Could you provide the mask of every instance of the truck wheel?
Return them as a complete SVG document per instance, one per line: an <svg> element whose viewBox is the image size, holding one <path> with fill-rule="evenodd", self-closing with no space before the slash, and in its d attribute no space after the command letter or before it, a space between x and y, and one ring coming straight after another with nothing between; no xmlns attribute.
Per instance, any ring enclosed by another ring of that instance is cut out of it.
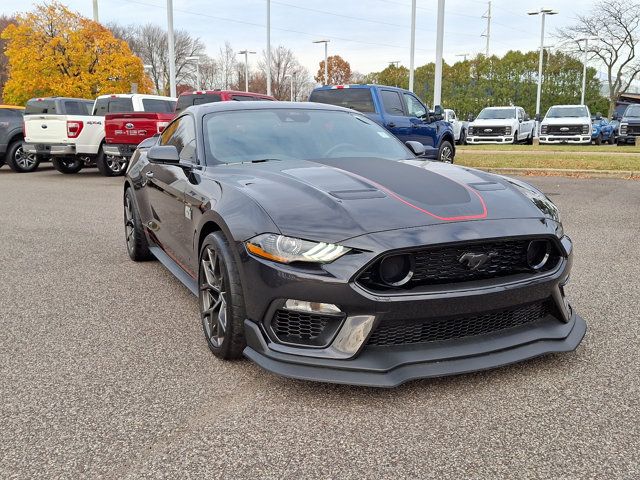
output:
<svg viewBox="0 0 640 480"><path fill-rule="evenodd" d="M597 145L601 145L602 143L602 134L599 134L596 138L594 142Z"/></svg>
<svg viewBox="0 0 640 480"><path fill-rule="evenodd" d="M124 175L128 164L128 159L122 157L118 157L105 154L101 145L101 147L96 158L96 165L101 174L105 176L119 176Z"/></svg>
<svg viewBox="0 0 640 480"><path fill-rule="evenodd" d="M83 167L83 163L80 159L74 158L52 158L52 163L55 169L59 172L65 174L74 174L79 172Z"/></svg>
<svg viewBox="0 0 640 480"><path fill-rule="evenodd" d="M34 171L38 168L40 161L36 155L25 152L22 147L22 141L16 141L9 145L6 155L7 163L12 170L19 173L25 173Z"/></svg>
<svg viewBox="0 0 640 480"><path fill-rule="evenodd" d="M611 145L613 145L617 143L614 132L609 136L608 143Z"/></svg>
<svg viewBox="0 0 640 480"><path fill-rule="evenodd" d="M528 145L532 145L533 143L533 132L532 130L527 138L526 143Z"/></svg>
<svg viewBox="0 0 640 480"><path fill-rule="evenodd" d="M134 194L131 188L127 188L124 197L124 215L125 237L128 254L133 261L146 261L154 258L149 249L148 243L143 228L139 213L136 206L135 201Z"/></svg>
<svg viewBox="0 0 640 480"><path fill-rule="evenodd" d="M446 140L441 143L438 153L438 160L439 160L445 163L453 163L454 159L454 152L452 144Z"/></svg>
<svg viewBox="0 0 640 480"><path fill-rule="evenodd" d="M516 131L515 130L513 139L512 143L515 144L513 145L518 144L518 132Z"/></svg>
<svg viewBox="0 0 640 480"><path fill-rule="evenodd" d="M462 129L460 134L460 138L459 139L458 144L462 145L466 145L466 136L467 138L466 130L464 129Z"/></svg>

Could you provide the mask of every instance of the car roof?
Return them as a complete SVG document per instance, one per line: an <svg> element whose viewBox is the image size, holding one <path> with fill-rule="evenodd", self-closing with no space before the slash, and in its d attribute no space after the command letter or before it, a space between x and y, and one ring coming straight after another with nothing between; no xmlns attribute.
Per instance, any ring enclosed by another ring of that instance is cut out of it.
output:
<svg viewBox="0 0 640 480"><path fill-rule="evenodd" d="M386 90L391 90L401 92L408 92L413 93L408 90L403 88L385 85L375 84L345 84L343 85L331 85L316 87L313 91L331 90L342 89L362 89L383 88Z"/></svg>
<svg viewBox="0 0 640 480"><path fill-rule="evenodd" d="M356 112L353 110L328 104L310 102L258 101L247 102L233 101L228 102L220 102L210 103L192 106L185 110L190 112L197 116L202 116L211 113L229 111L252 110L294 109L307 110L325 110L349 112Z"/></svg>
<svg viewBox="0 0 640 480"><path fill-rule="evenodd" d="M177 101L177 98L164 96L155 95L147 94L105 94L97 97L97 99L108 98L134 98L153 99L173 101Z"/></svg>
<svg viewBox="0 0 640 480"><path fill-rule="evenodd" d="M253 92L249 92L233 90L201 90L187 91L180 94L179 97L183 96L192 95L217 94L231 94L249 96L260 97L273 98L273 97L265 94Z"/></svg>

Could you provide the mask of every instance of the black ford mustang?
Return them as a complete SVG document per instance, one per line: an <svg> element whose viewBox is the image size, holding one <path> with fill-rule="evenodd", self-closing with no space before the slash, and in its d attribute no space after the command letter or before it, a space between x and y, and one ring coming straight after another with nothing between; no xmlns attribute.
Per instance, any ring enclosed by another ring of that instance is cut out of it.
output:
<svg viewBox="0 0 640 480"><path fill-rule="evenodd" d="M394 386L411 379L461 373L503 365L548 353L574 350L585 335L586 325L569 304L564 293L572 261L572 242L564 233L556 207L539 191L523 182L470 169L421 159L422 145L414 141L405 146L376 123L353 111L328 105L279 102L227 102L191 107L171 123L159 137L145 141L134 154L126 176L124 195L126 243L132 260L158 259L198 297L205 336L212 353L225 360L245 355L271 372L296 378L363 385Z"/></svg>

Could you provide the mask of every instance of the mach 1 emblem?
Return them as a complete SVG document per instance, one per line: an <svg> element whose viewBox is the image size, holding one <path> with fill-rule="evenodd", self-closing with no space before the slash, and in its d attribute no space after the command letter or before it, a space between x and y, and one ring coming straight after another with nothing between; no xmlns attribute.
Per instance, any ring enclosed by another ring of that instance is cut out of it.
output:
<svg viewBox="0 0 640 480"><path fill-rule="evenodd" d="M466 267L471 270L476 270L480 268L486 264L490 259L498 255L497 252L481 253L466 252L457 260Z"/></svg>

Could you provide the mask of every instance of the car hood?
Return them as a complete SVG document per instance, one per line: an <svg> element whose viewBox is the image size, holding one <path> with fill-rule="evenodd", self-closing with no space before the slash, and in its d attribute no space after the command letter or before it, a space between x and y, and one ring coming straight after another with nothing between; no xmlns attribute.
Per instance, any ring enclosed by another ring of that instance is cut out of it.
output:
<svg viewBox="0 0 640 480"><path fill-rule="evenodd" d="M640 124L640 118L638 117L626 117L622 119L620 123L637 125Z"/></svg>
<svg viewBox="0 0 640 480"><path fill-rule="evenodd" d="M587 124L591 125L592 122L590 117L563 117L559 118L547 118L543 119L542 124L547 125L580 125Z"/></svg>
<svg viewBox="0 0 640 480"><path fill-rule="evenodd" d="M234 166L228 171L230 181L261 205L283 234L304 239L332 242L338 242L368 233L455 222L463 222L515 218L541 218L546 216L539 198L532 200L532 192L545 198L535 190L523 191L523 184L507 178L449 164L422 160L393 161L379 158L343 158L312 161L271 161L259 164L246 164Z"/></svg>

